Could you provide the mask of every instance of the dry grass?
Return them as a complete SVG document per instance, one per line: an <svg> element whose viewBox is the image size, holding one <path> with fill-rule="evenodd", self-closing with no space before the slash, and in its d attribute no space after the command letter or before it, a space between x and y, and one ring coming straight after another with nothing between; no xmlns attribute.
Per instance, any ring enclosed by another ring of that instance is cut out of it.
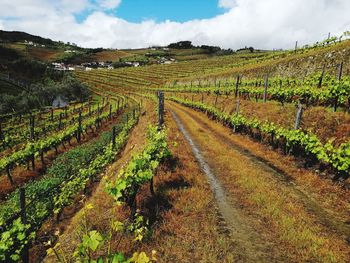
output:
<svg viewBox="0 0 350 263"><path fill-rule="evenodd" d="M109 61L113 61L113 62L117 61L121 58L122 58L134 55L128 52L117 50L107 50L105 51L99 52L91 56L91 60L101 62Z"/></svg>
<svg viewBox="0 0 350 263"><path fill-rule="evenodd" d="M341 237L320 223L323 219L316 216L305 207L303 200L299 200L292 187L284 184L272 174L264 170L257 164L249 158L244 156L222 141L217 139L227 132L226 129L219 124L212 123L202 114L196 114L202 121L215 129L218 133L213 133L182 112L178 110L176 111L185 123L192 123L186 127L195 138L197 142L201 147L207 159L214 168L217 175L222 181L229 192L240 200L251 213L264 222L266 227L271 233L276 235L277 239L281 241L279 245L284 251L296 261L303 262L347 262L349 259L349 248Z"/></svg>
<svg viewBox="0 0 350 263"><path fill-rule="evenodd" d="M63 50L57 49L40 48L36 47L31 47L27 49L28 54L31 58L46 62L50 62L55 60L60 57L63 53Z"/></svg>

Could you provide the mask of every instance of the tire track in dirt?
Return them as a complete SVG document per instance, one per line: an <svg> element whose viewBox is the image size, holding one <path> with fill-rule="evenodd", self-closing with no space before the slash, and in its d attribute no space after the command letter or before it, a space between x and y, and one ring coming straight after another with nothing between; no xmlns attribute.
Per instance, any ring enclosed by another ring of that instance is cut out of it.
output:
<svg viewBox="0 0 350 263"><path fill-rule="evenodd" d="M239 146L232 141L229 134L224 134L220 133L204 122L197 116L193 114L193 110L189 109L184 109L176 104L171 103L175 108L188 115L207 130L216 135L216 139L227 145L236 151L245 156L251 160L259 166L263 170L273 175L277 178L284 184L289 187L298 199L302 202L309 212L315 215L321 224L325 226L331 230L331 231L340 235L349 243L350 241L350 227L347 223L342 221L330 212L322 207L319 203L302 190L295 185L290 176L280 169L268 161L262 158L255 155L250 151Z"/></svg>
<svg viewBox="0 0 350 263"><path fill-rule="evenodd" d="M202 154L200 149L192 139L191 136L184 126L182 122L178 117L175 112L171 110L171 114L177 125L191 147L194 155L207 178L214 193L220 213L226 224L234 240L237 247L237 250L232 253L238 253L242 262L278 262L278 259L274 260L273 255L271 255L271 248L268 242L262 239L255 230L254 228L247 223L247 218L242 213L239 207L235 205L227 199L227 194L214 174Z"/></svg>

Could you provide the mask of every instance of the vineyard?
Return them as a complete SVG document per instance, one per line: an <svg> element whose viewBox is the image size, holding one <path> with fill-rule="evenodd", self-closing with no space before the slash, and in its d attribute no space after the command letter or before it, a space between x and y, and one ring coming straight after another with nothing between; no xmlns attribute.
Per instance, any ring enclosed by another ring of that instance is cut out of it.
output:
<svg viewBox="0 0 350 263"><path fill-rule="evenodd" d="M290 51L266 51L210 56L195 50L171 50L177 59L176 63L73 72L75 79L88 87L92 94L87 101L71 101L64 107L47 107L29 112L8 113L0 116L0 231L0 262L274 262L350 262L350 63L350 42L333 40ZM145 50L127 50L114 55L106 51L103 57L144 55Z"/></svg>

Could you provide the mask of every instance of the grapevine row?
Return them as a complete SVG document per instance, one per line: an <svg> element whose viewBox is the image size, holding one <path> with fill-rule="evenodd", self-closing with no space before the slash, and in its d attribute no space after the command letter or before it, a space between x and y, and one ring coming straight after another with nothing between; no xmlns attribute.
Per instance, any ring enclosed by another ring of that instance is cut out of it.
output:
<svg viewBox="0 0 350 263"><path fill-rule="evenodd" d="M346 179L349 177L350 167L350 144L349 142L341 144L338 148L334 147L330 141L323 145L316 135L299 130L291 129L287 129L266 121L262 122L256 119L249 119L240 114L235 114L231 115L221 111L218 109L200 102L194 102L175 97L171 97L168 99L184 105L204 112L209 116L231 127L236 131L246 132L255 135L261 139L263 135L268 136L272 145L276 147L280 145L284 150L285 153L293 153L298 154L303 153L305 158L308 159L311 164L316 161L324 165L331 167L337 175L336 178L341 178Z"/></svg>

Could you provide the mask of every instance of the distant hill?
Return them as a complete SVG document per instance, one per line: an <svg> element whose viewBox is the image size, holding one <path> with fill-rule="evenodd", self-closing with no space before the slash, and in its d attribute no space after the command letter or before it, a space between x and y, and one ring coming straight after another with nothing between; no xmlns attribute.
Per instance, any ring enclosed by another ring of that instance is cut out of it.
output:
<svg viewBox="0 0 350 263"><path fill-rule="evenodd" d="M6 31L0 30L0 42L7 43L22 42L26 41L30 41L43 45L53 45L57 44L57 42L50 40L52 39L43 38L39 36L32 35L24 32L14 31Z"/></svg>

